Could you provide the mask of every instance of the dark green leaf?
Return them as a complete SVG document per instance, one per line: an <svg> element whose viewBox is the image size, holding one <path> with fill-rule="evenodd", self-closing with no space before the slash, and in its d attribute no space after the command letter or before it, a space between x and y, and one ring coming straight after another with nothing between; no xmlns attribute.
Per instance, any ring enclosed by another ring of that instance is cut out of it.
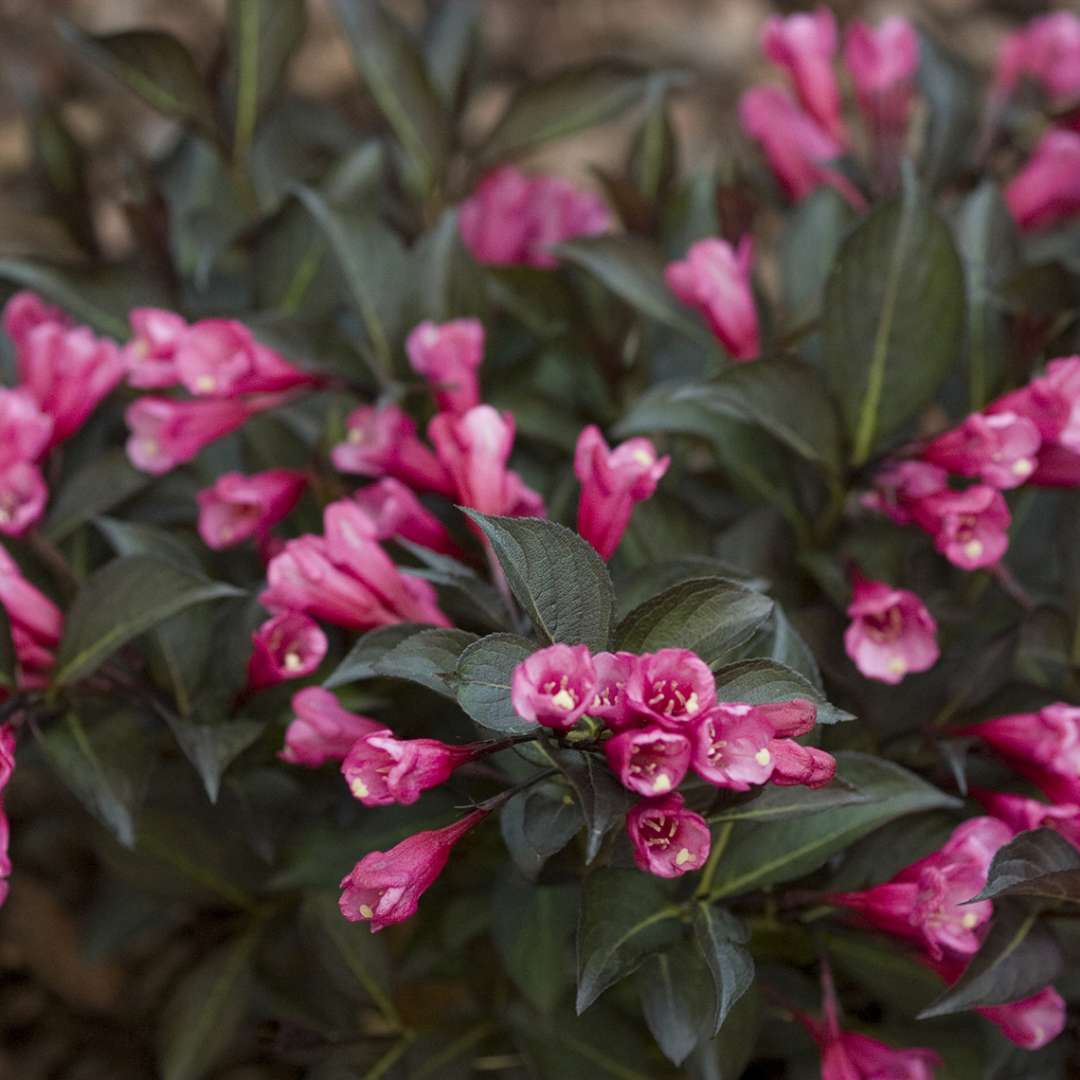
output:
<svg viewBox="0 0 1080 1080"><path fill-rule="evenodd" d="M547 642L584 643L595 651L607 649L610 640L614 615L614 594L606 566L589 544L564 526L543 519L496 517L465 510L469 517L478 524L492 545L514 595Z"/></svg>
<svg viewBox="0 0 1080 1080"><path fill-rule="evenodd" d="M644 314L679 331L698 342L708 353L715 352L716 344L708 333L676 299L668 288L663 276L664 262L659 252L641 238L625 235L605 235L581 238L561 244L555 249L558 255L591 274L624 301Z"/></svg>
<svg viewBox="0 0 1080 1080"><path fill-rule="evenodd" d="M797 672L775 661L759 659L749 659L726 665L716 671L717 694L721 701L736 701L760 704L789 700L797 697L809 699L817 705L818 711L817 717L818 723L830 724L855 719L852 715L829 704L820 690Z"/></svg>
<svg viewBox="0 0 1080 1080"><path fill-rule="evenodd" d="M867 797L845 784L834 782L826 787L815 789L798 786L786 787L771 785L760 789L760 794L749 800L722 809L708 816L710 821L770 821L793 817L799 817L838 807L867 802Z"/></svg>
<svg viewBox="0 0 1080 1080"><path fill-rule="evenodd" d="M462 630L437 628L422 630L409 636L379 658L374 665L376 674L415 682L452 699L457 696L447 677L456 672L461 654L470 645L478 640L476 635Z"/></svg>
<svg viewBox="0 0 1080 1080"><path fill-rule="evenodd" d="M956 54L945 49L932 37L922 33L920 37L918 79L921 92L928 106L928 128L922 153L922 167L932 188L962 176L970 168L974 137L981 130L984 117L984 87L976 73Z"/></svg>
<svg viewBox="0 0 1080 1080"><path fill-rule="evenodd" d="M662 885L654 878L636 871L603 868L595 871L585 878L578 928L578 977L577 1010L579 1014L589 1007L605 990L637 969L648 956L670 945L678 934L679 909L670 903Z"/></svg>
<svg viewBox="0 0 1080 1080"><path fill-rule="evenodd" d="M468 80L469 67L479 39L479 14L476 0L455 0L437 6L428 23L425 38L425 58L431 80L446 109L454 109L460 102Z"/></svg>
<svg viewBox="0 0 1080 1080"><path fill-rule="evenodd" d="M494 634L481 639L468 646L460 656L456 672L458 703L475 722L484 728L506 734L520 734L535 730L535 724L517 717L511 701L511 680L513 669L536 649L535 645L522 638L508 634Z"/></svg>
<svg viewBox="0 0 1080 1080"><path fill-rule="evenodd" d="M710 666L724 661L770 617L774 603L769 597L733 582L718 578L703 578L679 583L636 608L619 625L615 634L618 648L639 653L671 647L692 649Z"/></svg>
<svg viewBox="0 0 1080 1080"><path fill-rule="evenodd" d="M651 203L656 203L668 192L678 173L678 143L668 103L669 78L662 74L651 79L646 95L646 114L632 142L626 170L627 175L634 188Z"/></svg>
<svg viewBox="0 0 1080 1080"><path fill-rule="evenodd" d="M480 151L481 160L488 165L515 156L546 142L562 138L614 118L641 99L649 82L649 74L638 67L624 63L591 61L586 64L566 68L544 78L531 80L518 89Z"/></svg>
<svg viewBox="0 0 1080 1080"><path fill-rule="evenodd" d="M576 885L538 886L509 873L501 878L494 892L492 929L494 940L507 973L530 1003L542 1013L551 1013L573 981L570 945L577 907L578 891Z"/></svg>
<svg viewBox="0 0 1080 1080"><path fill-rule="evenodd" d="M744 364L731 365L710 382L685 388L678 397L701 403L707 409L760 427L803 457L835 471L841 467L841 434L835 408L816 368L791 358L775 358Z"/></svg>
<svg viewBox="0 0 1080 1080"><path fill-rule="evenodd" d="M717 1037L700 1045L688 1064L690 1080L739 1080L755 1053L762 1024L762 996L754 985L738 999L732 1008L728 1018Z"/></svg>
<svg viewBox="0 0 1080 1080"><path fill-rule="evenodd" d="M615 426L612 433L619 438L660 433L690 435L712 442L719 436L722 426L717 415L698 402L686 399L682 394L685 389L697 384L683 380L673 380L656 384L638 398L628 412Z"/></svg>
<svg viewBox="0 0 1080 1080"><path fill-rule="evenodd" d="M503 838L512 859L521 873L530 880L535 880L549 857L562 850L581 829L584 823L580 805L566 790L543 786L520 793L509 800L500 813L500 825Z"/></svg>
<svg viewBox="0 0 1080 1080"><path fill-rule="evenodd" d="M378 677L378 665L382 658L411 636L421 632L426 628L419 624L399 623L374 629L360 636L346 656L323 684L329 690L355 682Z"/></svg>
<svg viewBox="0 0 1080 1080"><path fill-rule="evenodd" d="M743 924L724 908L702 902L694 906L693 927L698 946L712 976L715 1004L711 1018L711 1035L716 1036L731 1009L751 986L755 975L754 960L747 947L749 935Z"/></svg>
<svg viewBox="0 0 1080 1080"><path fill-rule="evenodd" d="M604 761L590 753L570 750L555 755L555 763L563 773L573 790L586 825L586 863L591 863L596 857L607 833L622 822L629 807L628 793L618 782Z"/></svg>
<svg viewBox="0 0 1080 1080"><path fill-rule="evenodd" d="M179 41L167 33L151 30L136 30L98 37L86 33L72 23L61 19L59 26L64 39L91 60L119 80L156 110L169 117L194 126L212 138L218 135L212 98L188 49Z"/></svg>
<svg viewBox="0 0 1080 1080"><path fill-rule="evenodd" d="M837 251L856 216L847 201L831 187L823 186L797 205L788 216L781 242L780 260L782 293L786 317L785 330L789 331L811 325L820 316L825 285Z"/></svg>
<svg viewBox="0 0 1080 1080"><path fill-rule="evenodd" d="M129 641L180 612L199 604L241 594L236 588L181 570L172 564L147 556L130 556L115 560L96 572L82 586L68 614L53 676L53 686L62 687L93 672L106 658Z"/></svg>
<svg viewBox="0 0 1080 1080"><path fill-rule="evenodd" d="M82 524L114 508L146 487L151 477L131 466L123 450L110 450L85 465L69 480L64 484L51 508L44 530L47 537L54 542L64 540Z"/></svg>
<svg viewBox="0 0 1080 1080"><path fill-rule="evenodd" d="M687 940L666 951L652 956L645 961L638 979L643 1013L650 1031L665 1056L676 1066L681 1065L703 1037L707 1037L709 1021L711 986L710 972L699 951Z"/></svg>
<svg viewBox="0 0 1080 1080"><path fill-rule="evenodd" d="M839 779L862 794L864 802L842 806L799 818L759 823L743 823L735 829L720 864L714 898L739 894L805 875L823 865L832 854L845 848L864 835L894 819L924 810L957 805L956 801L897 764L859 753L845 752L837 754Z"/></svg>
<svg viewBox="0 0 1080 1080"><path fill-rule="evenodd" d="M222 777L230 764L255 742L266 727L265 722L239 719L216 723L200 723L166 713L169 725L180 748L199 774L211 803L217 801Z"/></svg>
<svg viewBox="0 0 1080 1080"><path fill-rule="evenodd" d="M334 7L345 31L357 65L371 94L402 146L412 166L412 183L420 193L426 193L440 177L447 150L449 125L421 53L411 36L398 20L387 12L378 0L335 0Z"/></svg>
<svg viewBox="0 0 1080 1080"><path fill-rule="evenodd" d="M0 687L10 690L15 688L16 656L11 631L11 625L10 620L5 609L0 604Z"/></svg>
<svg viewBox="0 0 1080 1080"><path fill-rule="evenodd" d="M179 569L199 574L202 569L200 562L191 546L174 533L159 527L139 522L100 517L94 523L118 556L148 555L172 564Z"/></svg>
<svg viewBox="0 0 1080 1080"><path fill-rule="evenodd" d="M507 613L505 603L494 586L480 577L472 568L450 557L397 537L395 542L413 555L424 566L423 570L412 570L413 574L452 592L453 597L465 607L471 616L494 629L499 629L505 622Z"/></svg>
<svg viewBox="0 0 1080 1080"><path fill-rule="evenodd" d="M101 289L94 289L95 280L101 280L99 271L90 275L84 270L62 269L30 260L11 257L0 259L0 279L31 289L64 308L76 318L88 324L97 331L124 340L130 335L126 319L119 312L115 297L106 297ZM123 308L125 312L135 299L129 294Z"/></svg>
<svg viewBox="0 0 1080 1080"><path fill-rule="evenodd" d="M750 575L733 563L703 555L685 555L635 569L616 578L617 610L621 621L630 612L656 595L684 582L706 578L722 578L756 591L766 591L769 583L761 578Z"/></svg>
<svg viewBox="0 0 1080 1080"><path fill-rule="evenodd" d="M252 957L258 941L258 930L254 928L211 954L182 980L165 1008L158 1036L158 1062L163 1080L202 1080L233 1041L246 1014L252 986Z"/></svg>
<svg viewBox="0 0 1080 1080"><path fill-rule="evenodd" d="M945 376L956 365L963 339L965 286L963 268L946 224L938 217L914 179L908 173L901 195L877 207L842 243L827 286L824 329L827 363L832 389L840 403L853 448L852 459L857 466L926 404Z"/></svg>
<svg viewBox="0 0 1080 1080"><path fill-rule="evenodd" d="M1056 978L1063 966L1063 955L1052 933L1036 920L1038 914L1015 902L999 901L995 906L995 915L989 931L980 948L958 980L935 1001L918 1015L920 1019L946 1015L982 1005L998 1005L1020 1000L1038 991Z"/></svg>
<svg viewBox="0 0 1080 1080"><path fill-rule="evenodd" d="M1069 907L1080 906L1080 854L1073 845L1054 830L1041 828L1020 834L995 854L988 873L986 887L972 900L981 900L1001 896L1017 896L1040 904L1063 905Z"/></svg>

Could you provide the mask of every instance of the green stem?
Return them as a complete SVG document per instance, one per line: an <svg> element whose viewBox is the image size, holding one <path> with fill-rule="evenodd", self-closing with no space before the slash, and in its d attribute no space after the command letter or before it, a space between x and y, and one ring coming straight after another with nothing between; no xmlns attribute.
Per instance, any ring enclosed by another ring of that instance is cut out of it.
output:
<svg viewBox="0 0 1080 1080"><path fill-rule="evenodd" d="M733 821L727 821L720 826L713 841L709 857L703 872L701 880L695 894L696 898L705 898L709 895L719 862L726 848L735 824Z"/></svg>
<svg viewBox="0 0 1080 1080"><path fill-rule="evenodd" d="M406 1032L375 1064L371 1069L364 1073L362 1080L378 1080L387 1074L406 1052L417 1036L412 1032Z"/></svg>
<svg viewBox="0 0 1080 1080"><path fill-rule="evenodd" d="M481 1042L489 1035L498 1030L495 1024L485 1021L468 1030L459 1038L451 1043L438 1054L429 1060L413 1074L414 1080L421 1080L425 1077L439 1074L438 1070L458 1058L467 1051Z"/></svg>

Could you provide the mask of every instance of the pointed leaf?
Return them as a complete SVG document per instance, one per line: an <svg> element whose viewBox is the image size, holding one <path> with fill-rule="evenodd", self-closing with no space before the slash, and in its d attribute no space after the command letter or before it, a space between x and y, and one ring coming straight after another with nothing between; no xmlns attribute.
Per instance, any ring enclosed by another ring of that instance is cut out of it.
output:
<svg viewBox="0 0 1080 1080"><path fill-rule="evenodd" d="M555 755L555 762L573 789L587 828L586 851L586 864L591 863L596 857L607 833L623 821L630 804L629 796L605 764L596 756L588 752L566 751Z"/></svg>
<svg viewBox="0 0 1080 1080"><path fill-rule="evenodd" d="M462 630L436 628L423 630L407 637L374 663L376 674L415 682L451 699L456 698L456 691L447 678L456 672L461 654L470 645L478 640L476 635Z"/></svg>
<svg viewBox="0 0 1080 1080"><path fill-rule="evenodd" d="M814 789L798 786L786 787L771 785L760 788L760 794L750 799L722 809L709 815L710 822L731 821L772 821L794 817L801 817L837 807L867 802L867 797L848 785L835 781L826 787Z"/></svg>
<svg viewBox="0 0 1080 1080"><path fill-rule="evenodd" d="M505 804L500 815L500 830L510 855L521 874L530 880L536 880L548 859L566 846L581 829L584 821L580 805L564 787L554 792L550 787L543 786L519 793Z"/></svg>
<svg viewBox="0 0 1080 1080"><path fill-rule="evenodd" d="M1080 852L1058 832L1046 827L1019 834L995 854L988 873L986 886L972 901L1004 896L1022 897L1039 905L1074 907L1080 906Z"/></svg>
<svg viewBox="0 0 1080 1080"><path fill-rule="evenodd" d="M731 1009L751 986L755 976L755 965L747 945L750 936L743 924L724 908L706 903L698 903L694 908L693 925L696 941L712 976L715 998L715 1005L711 1019L711 1035L716 1036Z"/></svg>
<svg viewBox="0 0 1080 1080"><path fill-rule="evenodd" d="M646 960L639 977L642 1010L649 1029L664 1055L676 1066L681 1065L703 1038L708 1036L707 1028L710 1018L710 972L698 950L687 940Z"/></svg>
<svg viewBox="0 0 1080 1080"><path fill-rule="evenodd" d="M38 292L99 332L124 340L130 335L126 320L100 292L93 289L94 279L88 272L74 269L63 270L27 259L9 257L0 259L0 280L8 281ZM129 294L125 308L134 301Z"/></svg>
<svg viewBox="0 0 1080 1080"><path fill-rule="evenodd" d="M343 660L324 682L325 688L332 689L355 682L377 677L379 660L407 639L427 628L419 624L401 623L373 629L359 637Z"/></svg>
<svg viewBox="0 0 1080 1080"><path fill-rule="evenodd" d="M122 450L112 450L100 455L77 471L61 488L51 508L45 526L45 534L54 542L64 540L81 525L94 518L113 509L148 486L151 477L133 468Z"/></svg>
<svg viewBox="0 0 1080 1080"><path fill-rule="evenodd" d="M506 734L522 734L536 729L535 723L521 719L514 710L511 698L511 678L514 667L536 650L536 646L525 639L509 634L493 634L474 642L463 651L459 659L456 674L458 703L475 722L484 728Z"/></svg>
<svg viewBox="0 0 1080 1080"><path fill-rule="evenodd" d="M761 704L803 698L813 701L817 707L817 723L829 724L854 720L852 715L828 703L819 689L796 671L776 661L760 659L749 659L719 667L715 673L718 698L722 701L734 701Z"/></svg>
<svg viewBox="0 0 1080 1080"><path fill-rule="evenodd" d="M216 723L200 723L167 713L167 720L178 744L201 778L210 802L217 803L222 778L229 765L256 741L265 729L266 722L240 719Z"/></svg>

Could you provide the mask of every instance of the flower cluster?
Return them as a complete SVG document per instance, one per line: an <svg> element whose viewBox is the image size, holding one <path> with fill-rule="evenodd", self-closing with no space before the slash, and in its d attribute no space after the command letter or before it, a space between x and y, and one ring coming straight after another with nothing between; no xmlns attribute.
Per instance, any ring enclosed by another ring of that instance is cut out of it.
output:
<svg viewBox="0 0 1080 1080"><path fill-rule="evenodd" d="M54 665L54 651L59 644L63 629L63 616L59 608L24 576L19 567L4 548L0 546L0 604L8 618L17 665L17 681L20 688L39 688L45 685L48 673Z"/></svg>
<svg viewBox="0 0 1080 1080"><path fill-rule="evenodd" d="M875 489L863 496L863 504L900 524L915 524L933 538L936 549L958 568L972 570L995 565L1007 550L1011 514L1002 492L1026 483L1058 487L1080 486L1080 356L1053 359L1044 373L1017 390L1005 394L922 447L918 455L889 465L875 477ZM962 490L949 486L950 475L974 481Z"/></svg>
<svg viewBox="0 0 1080 1080"><path fill-rule="evenodd" d="M524 719L566 734L586 717L599 722L598 737L608 764L625 788L643 799L628 815L627 826L639 868L666 878L700 869L709 855L710 835L705 819L687 808L677 789L691 770L713 787L741 792L763 784L822 786L834 779L836 764L830 754L794 741L815 727L817 706L803 698L768 705L718 701L714 674L693 651L672 648L641 655L624 652L591 654L585 645L556 644L537 651L515 667L511 685L513 708Z"/></svg>

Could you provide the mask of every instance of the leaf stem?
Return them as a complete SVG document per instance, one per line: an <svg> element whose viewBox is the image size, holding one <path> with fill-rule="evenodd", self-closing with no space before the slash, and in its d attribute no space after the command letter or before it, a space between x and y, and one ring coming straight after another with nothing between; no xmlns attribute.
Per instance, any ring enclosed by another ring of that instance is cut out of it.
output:
<svg viewBox="0 0 1080 1080"><path fill-rule="evenodd" d="M719 862L726 848L735 824L733 821L727 821L721 825L717 832L711 848L710 854L697 889L694 894L696 898L708 898Z"/></svg>

